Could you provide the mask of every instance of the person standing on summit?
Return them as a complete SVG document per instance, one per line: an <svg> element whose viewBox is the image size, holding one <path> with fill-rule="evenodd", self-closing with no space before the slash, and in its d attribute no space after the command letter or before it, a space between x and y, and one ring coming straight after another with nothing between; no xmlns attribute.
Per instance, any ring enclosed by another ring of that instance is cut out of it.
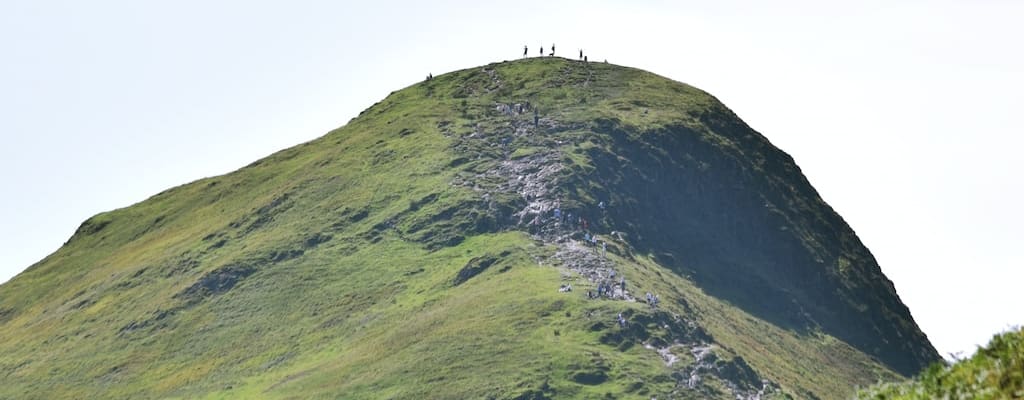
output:
<svg viewBox="0 0 1024 400"><path fill-rule="evenodd" d="M524 45L524 49L523 58L526 58L527 56L528 50L528 46Z"/></svg>
<svg viewBox="0 0 1024 400"><path fill-rule="evenodd" d="M550 56L554 56L555 54L555 44L552 44L551 49L552 50L550 54Z"/></svg>

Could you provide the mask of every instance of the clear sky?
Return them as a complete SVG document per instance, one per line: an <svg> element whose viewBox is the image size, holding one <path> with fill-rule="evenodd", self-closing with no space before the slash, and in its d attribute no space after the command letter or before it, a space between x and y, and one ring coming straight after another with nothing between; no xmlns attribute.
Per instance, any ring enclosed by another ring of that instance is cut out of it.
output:
<svg viewBox="0 0 1024 400"><path fill-rule="evenodd" d="M95 1L5 0L0 3L0 245L0 281L5 281L58 248L89 215L133 204L169 187L232 171L273 152L319 136L344 123L391 92L417 82L425 76L520 57L523 48L555 45L566 56L583 49L591 59L641 68L709 91L780 148L792 155L824 199L842 215L871 250L924 331L942 353L970 352L994 333L1024 322L1022 233L1024 196L1024 126L1019 109L1024 105L1024 2L991 0L939 1L511 1L347 2L325 1Z"/></svg>

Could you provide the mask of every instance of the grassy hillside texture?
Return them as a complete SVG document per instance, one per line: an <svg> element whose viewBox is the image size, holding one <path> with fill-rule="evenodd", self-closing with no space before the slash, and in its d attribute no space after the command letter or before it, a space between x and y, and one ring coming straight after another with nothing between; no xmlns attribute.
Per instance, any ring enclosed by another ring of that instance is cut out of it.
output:
<svg viewBox="0 0 1024 400"><path fill-rule="evenodd" d="M979 349L974 356L958 361L951 365L937 363L930 367L912 381L900 383L885 383L859 392L857 398L862 399L893 400L942 399L1017 399L1024 398L1024 327L1016 330L996 335L986 347Z"/></svg>
<svg viewBox="0 0 1024 400"><path fill-rule="evenodd" d="M711 96L695 88L632 68L550 58L500 63L446 74L393 93L341 128L311 142L282 151L232 173L172 188L136 205L90 217L63 247L0 288L0 398L623 398L850 397L855 387L912 374L939 358L867 251L842 219L819 198L792 161ZM601 283L617 284L610 297L589 299ZM647 291L660 298L657 308L647 303ZM584 243L590 234L599 238L597 246Z"/></svg>

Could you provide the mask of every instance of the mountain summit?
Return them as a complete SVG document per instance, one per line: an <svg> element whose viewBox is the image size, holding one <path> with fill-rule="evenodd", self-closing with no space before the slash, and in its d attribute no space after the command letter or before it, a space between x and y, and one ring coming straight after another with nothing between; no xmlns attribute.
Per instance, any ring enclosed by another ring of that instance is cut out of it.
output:
<svg viewBox="0 0 1024 400"><path fill-rule="evenodd" d="M791 159L709 94L639 69L549 57L500 63L448 73L394 92L342 127L318 139L271 155L232 173L169 189L138 204L88 218L62 248L0 287L0 398L645 398L846 398L860 385L912 375L939 358L868 251L845 222L818 195Z"/></svg>

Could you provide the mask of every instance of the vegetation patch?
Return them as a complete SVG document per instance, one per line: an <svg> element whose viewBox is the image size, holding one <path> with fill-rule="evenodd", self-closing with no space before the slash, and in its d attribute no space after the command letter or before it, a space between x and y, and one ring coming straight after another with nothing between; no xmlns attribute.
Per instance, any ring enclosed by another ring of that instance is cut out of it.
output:
<svg viewBox="0 0 1024 400"><path fill-rule="evenodd" d="M1024 398L1024 328L1017 328L1010 331L995 335L985 347L979 349L972 357L958 360L952 364L935 363L914 379L906 382L884 383L859 391L856 398L863 400L917 400L940 399L1017 399Z"/></svg>

